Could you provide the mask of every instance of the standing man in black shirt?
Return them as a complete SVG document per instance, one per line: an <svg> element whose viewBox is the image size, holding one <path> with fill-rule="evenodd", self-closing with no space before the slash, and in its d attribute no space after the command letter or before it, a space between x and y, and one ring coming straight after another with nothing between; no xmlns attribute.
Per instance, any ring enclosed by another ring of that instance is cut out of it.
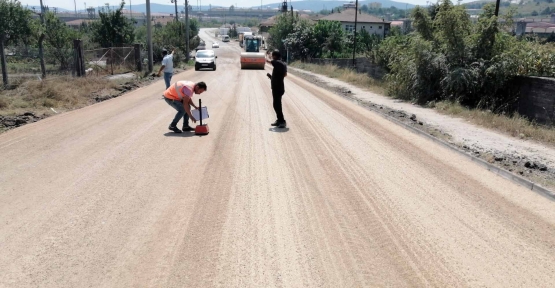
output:
<svg viewBox="0 0 555 288"><path fill-rule="evenodd" d="M286 128L286 122L283 115L282 108L282 97L285 91L284 88L284 79L287 75L287 67L285 63L281 60L281 56L280 51L276 50L272 52L272 61L268 61L273 65L273 70L272 74L266 74L271 80L271 85L273 100L273 106L276 113L277 119L274 123L270 124L273 126L278 126L278 128Z"/></svg>

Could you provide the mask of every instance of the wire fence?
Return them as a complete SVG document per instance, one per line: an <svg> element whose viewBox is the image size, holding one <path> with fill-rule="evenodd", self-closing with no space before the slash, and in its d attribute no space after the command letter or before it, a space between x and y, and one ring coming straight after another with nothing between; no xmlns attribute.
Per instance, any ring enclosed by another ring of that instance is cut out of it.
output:
<svg viewBox="0 0 555 288"><path fill-rule="evenodd" d="M39 53L39 49L35 47L23 46L13 46L7 48L5 52L7 65L7 72L10 78L41 77L42 73ZM47 76L52 75L58 76L71 75L74 69L74 56L73 49L59 49L51 47L45 47L43 50L45 71Z"/></svg>
<svg viewBox="0 0 555 288"><path fill-rule="evenodd" d="M46 77L42 77L42 73L39 48L31 46L20 45L16 46L8 46L5 50L8 79L18 82L30 78L45 80L61 77L81 75L76 72L76 60L77 51L73 48L66 48L44 47L43 52L44 65ZM130 46L126 47L118 47L102 48L83 51L84 65L86 75L93 75L97 76L123 74L139 70L136 57L140 57L147 54L143 49L137 48L141 50L138 54L134 47Z"/></svg>
<svg viewBox="0 0 555 288"><path fill-rule="evenodd" d="M110 74L111 75L131 72L136 70L136 63L134 47L111 47L109 48L103 48L84 51L85 65L87 73L93 73L96 75Z"/></svg>

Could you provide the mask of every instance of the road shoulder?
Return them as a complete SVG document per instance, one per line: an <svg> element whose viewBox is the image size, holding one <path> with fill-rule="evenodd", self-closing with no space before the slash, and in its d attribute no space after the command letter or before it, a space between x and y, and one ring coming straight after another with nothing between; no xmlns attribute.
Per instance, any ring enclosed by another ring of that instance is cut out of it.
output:
<svg viewBox="0 0 555 288"><path fill-rule="evenodd" d="M479 159L493 167L495 167L512 178L521 178L529 182L527 188L531 184L549 188L552 192L555 188L555 148L531 141L518 139L477 126L462 119L441 114L433 110L371 92L342 81L297 68L289 67L290 73L317 85L342 97L352 100L358 104L397 121L401 124L442 141L469 156Z"/></svg>

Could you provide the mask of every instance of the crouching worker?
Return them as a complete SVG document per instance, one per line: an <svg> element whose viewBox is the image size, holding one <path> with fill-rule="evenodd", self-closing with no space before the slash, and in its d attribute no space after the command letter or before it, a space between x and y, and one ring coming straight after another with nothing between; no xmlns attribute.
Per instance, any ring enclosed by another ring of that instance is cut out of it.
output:
<svg viewBox="0 0 555 288"><path fill-rule="evenodd" d="M164 93L164 99L169 105L177 111L177 113L174 118L169 127L169 129L176 133L180 133L182 132L177 126L179 121L183 116L183 131L194 131L194 128L190 127L188 123L190 118L196 124L196 120L191 113L191 106L198 110L198 108L194 103L192 99L194 94L201 94L207 90L207 85L203 82L196 83L189 81L178 81L169 87Z"/></svg>

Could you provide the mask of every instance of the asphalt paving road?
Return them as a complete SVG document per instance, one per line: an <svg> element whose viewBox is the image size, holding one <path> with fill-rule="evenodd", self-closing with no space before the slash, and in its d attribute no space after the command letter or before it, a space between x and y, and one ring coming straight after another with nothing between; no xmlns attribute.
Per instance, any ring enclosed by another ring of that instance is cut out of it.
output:
<svg viewBox="0 0 555 288"><path fill-rule="evenodd" d="M209 90L200 97L210 110L210 135L172 134L166 129L175 112L162 99L163 80L108 101L45 119L0 135L0 287L444 287L555 287L555 202L498 177L462 157L393 124L379 116L293 75L287 76L284 112L290 129L277 130L268 125L275 120L266 70L240 70L238 42L220 44L217 71L187 71L174 76L174 80L206 81ZM201 36L211 45L211 38L204 29Z"/></svg>

